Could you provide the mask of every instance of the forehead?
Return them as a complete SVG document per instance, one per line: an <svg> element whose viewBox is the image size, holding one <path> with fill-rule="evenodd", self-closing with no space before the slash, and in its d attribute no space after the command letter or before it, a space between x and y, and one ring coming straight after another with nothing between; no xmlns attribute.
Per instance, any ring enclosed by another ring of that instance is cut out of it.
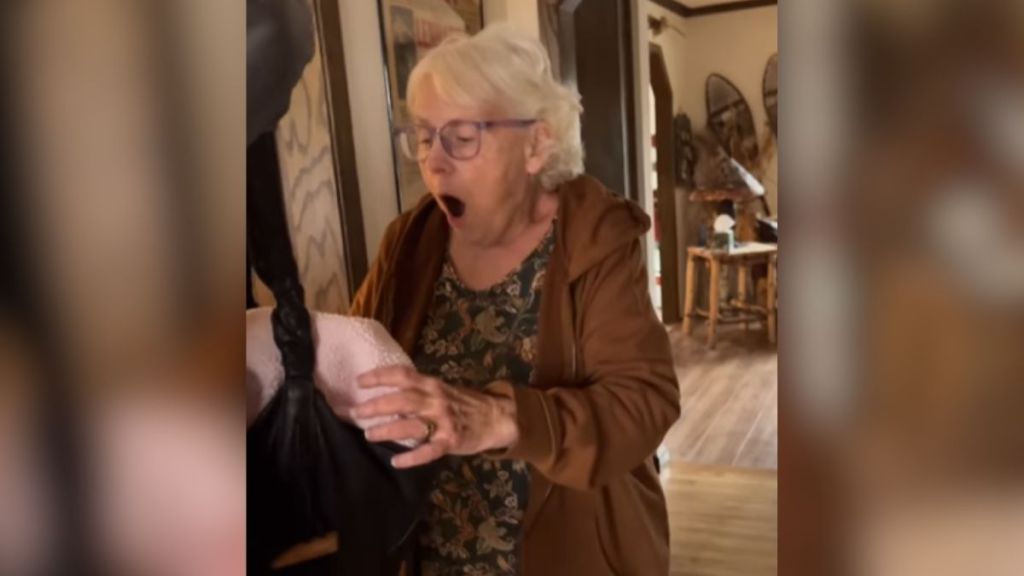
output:
<svg viewBox="0 0 1024 576"><path fill-rule="evenodd" d="M480 104L470 105L457 103L445 97L436 85L434 76L425 77L417 88L416 97L410 110L413 122L435 126L440 126L452 120L482 120L498 117L498 111L495 106L491 106Z"/></svg>

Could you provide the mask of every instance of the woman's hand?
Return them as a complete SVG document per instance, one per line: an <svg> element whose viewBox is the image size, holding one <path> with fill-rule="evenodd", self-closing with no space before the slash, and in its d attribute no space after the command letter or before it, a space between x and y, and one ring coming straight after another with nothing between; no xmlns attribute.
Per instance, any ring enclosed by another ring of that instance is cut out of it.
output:
<svg viewBox="0 0 1024 576"><path fill-rule="evenodd" d="M419 374L416 370L406 367L386 367L370 371L357 378L360 388L393 387L399 391L364 402L353 409L353 415L358 418L400 416L397 420L368 429L365 436L372 442L397 441L413 438L426 439L423 444L392 459L392 465L398 468L414 467L431 462L447 454L468 455L511 446L519 439L513 399L451 386L437 379Z"/></svg>

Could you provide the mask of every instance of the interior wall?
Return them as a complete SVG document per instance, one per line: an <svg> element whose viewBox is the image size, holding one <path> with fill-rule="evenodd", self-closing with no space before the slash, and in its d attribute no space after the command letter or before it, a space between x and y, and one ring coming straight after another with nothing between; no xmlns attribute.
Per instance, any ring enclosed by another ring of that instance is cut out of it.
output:
<svg viewBox="0 0 1024 576"><path fill-rule="evenodd" d="M689 53L687 47L687 39L679 31L687 35L688 22L677 14L647 0L643 0L649 15L655 18L667 18L667 24L675 29L666 26L656 37L651 31L645 18L643 24L643 37L660 46L665 60L673 93L673 108L674 114L679 114L684 112L683 100L682 96L687 85L686 70L686 58Z"/></svg>
<svg viewBox="0 0 1024 576"><path fill-rule="evenodd" d="M681 92L683 108L690 114L695 126L704 127L706 120L706 109L703 84L710 73L720 73L735 84L750 105L759 136L767 130L767 119L762 97L762 82L765 66L771 54L776 53L778 45L778 6L767 6L714 15L691 18L687 21L687 48L684 75L686 89Z"/></svg>
<svg viewBox="0 0 1024 576"><path fill-rule="evenodd" d="M759 145L763 145L770 131L763 101L762 84L765 67L770 56L778 51L778 6L767 6L687 19L685 28L687 36L683 49L683 88L680 92L681 108L690 116L695 131L704 128L707 116L704 89L707 76L712 73L718 73L726 77L740 90L751 109L758 136ZM778 215L777 188L777 155L769 160L763 180L769 204L774 214ZM658 36L659 43L667 32Z"/></svg>
<svg viewBox="0 0 1024 576"><path fill-rule="evenodd" d="M346 1L339 0L339 7L347 71L354 146L369 263L375 258L386 227L399 214L394 175L394 165L385 81L383 50L377 0Z"/></svg>
<svg viewBox="0 0 1024 576"><path fill-rule="evenodd" d="M508 23L522 31L539 38L539 14L537 0L483 0L483 8L485 25L501 22Z"/></svg>

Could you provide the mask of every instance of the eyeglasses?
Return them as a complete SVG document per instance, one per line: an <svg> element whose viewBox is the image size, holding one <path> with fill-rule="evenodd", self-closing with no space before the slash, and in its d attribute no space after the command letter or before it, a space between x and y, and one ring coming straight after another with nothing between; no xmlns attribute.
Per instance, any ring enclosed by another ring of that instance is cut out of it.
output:
<svg viewBox="0 0 1024 576"><path fill-rule="evenodd" d="M426 159L433 145L435 135L439 136L442 147L449 157L458 160L468 160L477 156L480 150L482 132L487 129L506 126L511 127L526 127L535 123L536 119L504 119L485 121L453 120L448 122L438 129L422 125L415 125L397 129L394 134L397 146L408 160L421 161Z"/></svg>

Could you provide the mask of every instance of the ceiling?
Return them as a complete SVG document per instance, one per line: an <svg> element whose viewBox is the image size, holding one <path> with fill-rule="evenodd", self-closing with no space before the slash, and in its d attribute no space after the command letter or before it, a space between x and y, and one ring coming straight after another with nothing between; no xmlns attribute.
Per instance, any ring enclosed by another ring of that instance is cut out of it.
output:
<svg viewBox="0 0 1024 576"><path fill-rule="evenodd" d="M777 0L652 0L657 4L674 11L685 17L711 14L735 10L771 5L777 5Z"/></svg>
<svg viewBox="0 0 1024 576"><path fill-rule="evenodd" d="M721 5L735 2L739 0L675 0L676 3L690 8L698 8Z"/></svg>

